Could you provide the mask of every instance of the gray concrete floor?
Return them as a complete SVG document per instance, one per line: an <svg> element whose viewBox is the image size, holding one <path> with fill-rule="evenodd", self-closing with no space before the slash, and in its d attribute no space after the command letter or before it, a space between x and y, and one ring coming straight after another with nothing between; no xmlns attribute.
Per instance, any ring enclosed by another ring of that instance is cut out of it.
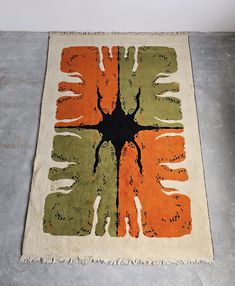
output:
<svg viewBox="0 0 235 286"><path fill-rule="evenodd" d="M156 266L146 266L140 265L118 266L101 264L77 265L32 263L27 265L19 262L31 177L32 167L36 144L45 68L48 42L48 33L0 32L0 203L0 285L126 285L162 285L178 286L191 285L195 286L204 285L213 286L217 285L230 286L235 285L235 178L234 174L235 162L235 33L195 34L190 34L190 42L196 91L196 96L203 154L209 207L215 256L215 263L211 265L203 264Z"/></svg>

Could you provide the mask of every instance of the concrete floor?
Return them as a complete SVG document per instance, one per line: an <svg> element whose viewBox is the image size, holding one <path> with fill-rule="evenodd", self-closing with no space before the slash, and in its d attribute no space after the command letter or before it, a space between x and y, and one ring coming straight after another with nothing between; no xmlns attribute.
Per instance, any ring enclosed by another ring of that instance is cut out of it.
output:
<svg viewBox="0 0 235 286"><path fill-rule="evenodd" d="M19 262L24 224L28 200L32 168L36 144L40 105L42 94L48 42L48 33L26 33L0 32L0 184L0 285L87 285L136 285L159 285L182 286L187 285L230 286L235 285L235 178L234 174L235 162L235 33L195 34L190 34L190 42L196 91L196 95L206 180L209 207L215 256L215 261L213 265L201 264L158 266L131 265L127 266L116 266L101 264L77 265L32 263L27 265Z"/></svg>

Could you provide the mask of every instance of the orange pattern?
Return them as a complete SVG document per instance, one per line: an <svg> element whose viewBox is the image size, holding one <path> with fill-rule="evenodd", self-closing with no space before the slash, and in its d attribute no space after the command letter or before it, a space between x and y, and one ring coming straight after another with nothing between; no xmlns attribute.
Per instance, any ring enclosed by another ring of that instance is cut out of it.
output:
<svg viewBox="0 0 235 286"><path fill-rule="evenodd" d="M164 163L182 162L185 158L184 143L184 138L174 134L182 131L175 129L170 130L150 131L140 131L136 137L136 141L141 149L141 159L143 171L141 176L137 162L137 151L133 143L126 143L123 149L120 164L119 197L119 219L118 236L124 236L126 233L126 226L125 217L128 218L129 230L130 236L138 237L140 229L137 219L137 209L135 204L134 197L137 196L141 205L141 219L143 232L145 236L152 237L178 237L187 234L191 232L190 200L187 196L178 194L168 194L169 192L178 190L163 187L160 181L167 180L173 180L184 181L188 179L187 173L184 168L174 169L167 167ZM161 135L172 132L174 136L168 136L158 137Z"/></svg>
<svg viewBox="0 0 235 286"><path fill-rule="evenodd" d="M82 82L60 82L58 88L60 92L72 91L73 94L80 94L78 95L60 97L57 101L57 106L56 119L61 120L75 119L78 118L80 119L69 122L60 122L56 123L55 127L60 127L98 124L102 120L102 116L97 106L97 88L99 88L100 93L102 96L101 103L101 107L104 112L111 114L115 107L117 97L118 85L118 47L112 47L112 58L107 47L102 47L103 59L103 64L106 71L101 71L99 64L100 60L99 53L99 49L96 47L85 46L83 47L71 47L63 49L61 59L61 71L67 73L71 74L72 77L77 77ZM70 73L77 73L75 75Z"/></svg>

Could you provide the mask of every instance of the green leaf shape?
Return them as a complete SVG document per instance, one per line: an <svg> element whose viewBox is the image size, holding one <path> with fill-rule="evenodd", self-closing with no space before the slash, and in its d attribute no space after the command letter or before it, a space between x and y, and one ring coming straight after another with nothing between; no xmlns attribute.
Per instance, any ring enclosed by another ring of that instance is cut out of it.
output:
<svg viewBox="0 0 235 286"><path fill-rule="evenodd" d="M182 120L181 105L181 100L172 96L161 96L167 92L179 92L179 84L175 82L167 83L159 83L156 81L160 78L166 77L178 70L176 53L174 48L153 46L148 47L144 46L138 48L137 60L138 64L137 70L133 73L135 49L134 47L129 47L125 57L125 47L119 47L120 83L120 94L122 107L126 114L130 114L136 109L136 97L139 88L141 89L140 102L140 107L135 116L135 120L141 125L145 126L176 127L182 127L182 124L177 122L173 123L162 122L161 120Z"/></svg>
<svg viewBox="0 0 235 286"><path fill-rule="evenodd" d="M95 151L102 137L98 131L73 128L63 128L65 129L56 128L56 132L68 132L81 136L81 137L70 135L54 135L52 157L55 161L62 162L69 162L65 168L54 167L50 169L48 177L53 181L64 179L73 179L74 183L71 187L63 187L64 191L68 189L68 193L64 192L57 192L50 194L46 197L44 211L43 228L44 232L56 235L72 235L85 236L90 234L93 226L94 216L94 204L97 197L100 196L100 202L97 211L97 216L98 220L95 229L96 235L104 235L108 216L110 220L108 231L111 236L117 236L117 208L116 204L117 196L117 187L116 183L117 177L117 166L114 147L111 143L104 142L101 146L99 152L99 162L95 173L94 174Z"/></svg>

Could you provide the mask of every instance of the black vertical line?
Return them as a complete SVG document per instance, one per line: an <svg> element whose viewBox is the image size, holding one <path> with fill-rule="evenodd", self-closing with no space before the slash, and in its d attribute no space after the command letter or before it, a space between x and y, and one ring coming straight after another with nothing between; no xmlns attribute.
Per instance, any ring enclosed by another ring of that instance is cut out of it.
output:
<svg viewBox="0 0 235 286"><path fill-rule="evenodd" d="M133 140L133 144L134 144L137 150L137 164L138 164L141 175L142 175L142 171L143 167L142 169L141 156L141 151L139 146L135 140Z"/></svg>
<svg viewBox="0 0 235 286"><path fill-rule="evenodd" d="M141 89L139 86L138 92L136 96L136 107L134 111L131 115L133 120L134 120L134 118L140 107L140 101Z"/></svg>
<svg viewBox="0 0 235 286"><path fill-rule="evenodd" d="M118 226L119 216L118 212L119 202L119 178L120 164L121 154L121 150L119 150L120 153L118 157L117 150L114 151L116 151L117 169L117 176L116 180L117 190L116 205L117 209L116 224L116 234L118 237ZM118 47L118 54L117 58L118 62L118 76L117 74L118 82L117 98L116 105L115 109L116 108L117 108L119 104L121 108L120 93L120 62L119 64L120 59L119 46ZM115 147L116 149L116 146Z"/></svg>
<svg viewBox="0 0 235 286"><path fill-rule="evenodd" d="M105 116L105 114L101 107L101 101L102 97L99 90L99 87L97 87L97 94L98 98L97 103L98 110L101 112L102 116Z"/></svg>
<svg viewBox="0 0 235 286"><path fill-rule="evenodd" d="M102 138L96 148L95 153L95 161L93 169L93 172L95 175L96 171L99 161L99 153L101 145L103 144L105 140Z"/></svg>

